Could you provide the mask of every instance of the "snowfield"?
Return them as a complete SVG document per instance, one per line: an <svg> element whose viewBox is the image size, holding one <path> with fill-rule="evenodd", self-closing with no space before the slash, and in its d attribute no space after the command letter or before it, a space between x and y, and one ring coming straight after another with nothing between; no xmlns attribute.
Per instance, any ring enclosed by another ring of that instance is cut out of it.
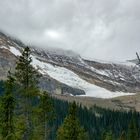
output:
<svg viewBox="0 0 140 140"><path fill-rule="evenodd" d="M16 47L10 46L10 50L14 55L19 56L21 55L20 51L15 48Z"/></svg>
<svg viewBox="0 0 140 140"><path fill-rule="evenodd" d="M36 68L39 69L39 72L45 75L46 74L60 82L72 87L84 90L86 94L87 95L82 95L85 96L100 98L112 98L120 96L133 95L136 93L132 93L116 92L112 92L103 88L99 87L89 83L86 81L80 78L78 75L71 71L63 67L61 67L47 63L44 62L39 60L34 56L32 54L33 63L32 61L32 65ZM21 55L20 51L13 47L10 47L9 49L15 56Z"/></svg>
<svg viewBox="0 0 140 140"><path fill-rule="evenodd" d="M12 46L7 47L5 46L0 46L1 49L6 49L10 51L10 52L16 56L20 56L21 54L21 52L19 50Z"/></svg>
<svg viewBox="0 0 140 140"><path fill-rule="evenodd" d="M133 95L135 94L133 93L116 92L112 92L103 88L99 87L89 83L86 81L80 78L78 75L71 71L65 68L61 67L46 63L35 58L37 57L33 56L32 55L33 61L33 65L35 68L39 68L39 71L43 74L47 74L51 77L55 79L60 82L72 87L84 90L86 94L87 95L82 95L85 96L100 98L112 98L120 96Z"/></svg>

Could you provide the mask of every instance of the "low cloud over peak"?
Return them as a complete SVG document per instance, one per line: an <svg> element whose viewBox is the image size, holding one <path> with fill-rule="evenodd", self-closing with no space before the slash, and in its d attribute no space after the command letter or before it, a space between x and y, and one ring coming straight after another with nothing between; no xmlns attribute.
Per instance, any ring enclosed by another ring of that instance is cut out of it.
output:
<svg viewBox="0 0 140 140"><path fill-rule="evenodd" d="M1 4L0 13L0 28L8 33L17 37L27 43L32 44L39 47L47 47L60 48L68 50L72 50L79 53L84 57L92 59L92 58L108 60L123 60L130 59L134 57L137 50L139 53L140 37L140 1L136 0L96 0L19 0L4 0L0 0L0 6Z"/></svg>

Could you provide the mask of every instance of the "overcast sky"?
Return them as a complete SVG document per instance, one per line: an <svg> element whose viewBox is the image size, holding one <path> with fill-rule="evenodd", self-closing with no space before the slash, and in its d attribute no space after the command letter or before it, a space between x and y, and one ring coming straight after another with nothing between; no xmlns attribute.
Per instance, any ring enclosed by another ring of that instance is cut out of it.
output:
<svg viewBox="0 0 140 140"><path fill-rule="evenodd" d="M0 0L0 29L4 31L17 37L26 43L32 44L41 47L48 47L61 48L78 52L81 56L92 59L115 60L122 61L136 57L135 56L135 51L140 52L140 0Z"/></svg>

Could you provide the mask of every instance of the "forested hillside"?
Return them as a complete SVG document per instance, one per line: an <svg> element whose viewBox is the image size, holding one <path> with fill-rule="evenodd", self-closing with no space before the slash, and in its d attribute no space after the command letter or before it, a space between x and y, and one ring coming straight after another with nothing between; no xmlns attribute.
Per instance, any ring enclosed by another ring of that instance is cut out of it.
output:
<svg viewBox="0 0 140 140"><path fill-rule="evenodd" d="M115 140L119 138L121 134L121 133L125 132L126 137L128 137L130 132L129 133L130 129L129 126L132 120L135 120L136 130L140 138L140 114L136 112L129 112L117 111L113 111L108 109L104 109L96 106L93 106L93 108L88 109L85 107L80 106L82 105L78 105L77 108L77 118L79 119L80 123L85 129L88 135L89 139L90 140L105 140L105 134L111 132L112 134L113 140ZM56 133L58 128L62 123L68 112L69 103L65 101L59 100L55 98L51 98L53 105L54 105L55 119L49 122L48 125L49 123L48 139L53 140L57 139L56 138ZM0 83L0 94L2 95L4 90L3 85L4 87L4 83L2 80ZM34 100L35 104L38 103L38 99L36 99ZM38 133L35 134L38 135Z"/></svg>

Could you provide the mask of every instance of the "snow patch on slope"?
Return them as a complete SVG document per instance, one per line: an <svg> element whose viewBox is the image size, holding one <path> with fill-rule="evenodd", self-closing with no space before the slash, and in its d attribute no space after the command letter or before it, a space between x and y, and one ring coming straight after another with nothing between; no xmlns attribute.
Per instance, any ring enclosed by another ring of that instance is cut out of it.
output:
<svg viewBox="0 0 140 140"><path fill-rule="evenodd" d="M78 75L71 71L65 68L61 67L46 63L37 59L34 55L33 57L32 55L33 61L32 63L34 67L39 68L39 71L43 74L47 74L51 77L67 85L75 88L82 89L85 91L86 95L83 96L86 96L100 98L112 98L120 96L130 95L134 95L134 93L130 93L116 92L112 92L103 88L99 87L89 83L86 81L80 78Z"/></svg>
<svg viewBox="0 0 140 140"><path fill-rule="evenodd" d="M39 72L43 74L47 74L51 77L59 81L60 82L72 87L80 89L83 89L85 92L87 94L83 96L86 96L100 98L112 98L120 96L133 95L136 93L130 93L116 92L112 92L103 88L99 87L89 83L86 81L80 78L78 75L71 71L65 68L54 65L47 63L44 62L39 60L34 56L32 54L32 58L33 60L32 65L37 69L39 69ZM21 54L19 50L11 46L10 45L9 50L16 56L20 56ZM1 46L4 48L8 49L7 47Z"/></svg>
<svg viewBox="0 0 140 140"><path fill-rule="evenodd" d="M97 62L103 64L111 64L124 65L131 67L134 67L136 64L133 62L127 61L129 60L123 61L107 61L98 59L86 58L84 59L87 60L88 60Z"/></svg>
<svg viewBox="0 0 140 140"><path fill-rule="evenodd" d="M8 48L4 46L0 46L1 49L8 49Z"/></svg>
<svg viewBox="0 0 140 140"><path fill-rule="evenodd" d="M20 56L21 54L21 52L19 50L12 46L7 46L9 47L4 46L0 46L1 49L6 49L10 51L10 52L16 56Z"/></svg>
<svg viewBox="0 0 140 140"><path fill-rule="evenodd" d="M110 75L108 74L110 73L105 70L100 70L93 68L95 67L90 67L92 71L93 71L101 75L103 75L109 77Z"/></svg>
<svg viewBox="0 0 140 140"><path fill-rule="evenodd" d="M10 51L16 56L20 56L21 54L21 52L19 50L12 46L10 46Z"/></svg>

